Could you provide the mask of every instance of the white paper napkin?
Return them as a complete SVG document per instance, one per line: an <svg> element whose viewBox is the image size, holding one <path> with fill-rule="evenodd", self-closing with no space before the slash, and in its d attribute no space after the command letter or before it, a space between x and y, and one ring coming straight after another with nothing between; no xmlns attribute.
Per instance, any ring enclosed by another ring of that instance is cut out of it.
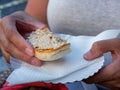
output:
<svg viewBox="0 0 120 90"><path fill-rule="evenodd" d="M92 75L100 69L103 65L104 61L104 57L102 57L98 58L93 61L88 61L84 60L83 55L86 52L91 48L92 44L96 41L108 39L115 38L120 34L120 30L107 30L109 31L105 31L96 36L75 36L59 34L62 37L68 40L71 44L71 53L60 59L52 62L45 62L43 66L39 67L37 67L33 66L21 61L14 58L11 58L11 61L12 65L15 69L12 73L8 78L7 80L10 84L9 85L21 84L31 82L42 81L46 82L59 83L65 83L70 82L79 81L83 79L87 78Z"/></svg>

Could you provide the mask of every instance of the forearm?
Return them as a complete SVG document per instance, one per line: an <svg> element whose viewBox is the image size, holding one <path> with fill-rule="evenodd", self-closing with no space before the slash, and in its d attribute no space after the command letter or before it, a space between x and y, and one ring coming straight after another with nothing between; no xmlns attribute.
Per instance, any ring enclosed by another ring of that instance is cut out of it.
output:
<svg viewBox="0 0 120 90"><path fill-rule="evenodd" d="M26 7L25 11L32 16L44 23L47 24L47 11L48 1L50 0L28 0L28 3Z"/></svg>

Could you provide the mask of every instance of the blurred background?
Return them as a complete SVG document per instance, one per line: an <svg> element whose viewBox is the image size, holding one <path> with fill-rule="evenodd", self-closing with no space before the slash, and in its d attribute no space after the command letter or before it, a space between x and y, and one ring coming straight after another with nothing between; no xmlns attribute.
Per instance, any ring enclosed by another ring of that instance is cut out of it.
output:
<svg viewBox="0 0 120 90"><path fill-rule="evenodd" d="M20 10L24 10L25 6L26 6L27 0L0 0L0 18L1 18L14 12Z"/></svg>

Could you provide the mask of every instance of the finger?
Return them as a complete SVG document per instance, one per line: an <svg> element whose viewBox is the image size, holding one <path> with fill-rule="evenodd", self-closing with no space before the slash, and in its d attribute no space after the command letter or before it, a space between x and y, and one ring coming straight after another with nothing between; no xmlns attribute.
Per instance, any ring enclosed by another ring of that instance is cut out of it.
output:
<svg viewBox="0 0 120 90"><path fill-rule="evenodd" d="M111 51L115 50L116 47L117 49L116 44L112 44L115 42L116 43L117 42L118 43L116 40L112 39L108 40L104 40L98 41L94 43L93 44L90 50L85 54L84 53L84 58L87 60L91 60L101 56L104 55L102 54L110 51L113 52ZM120 44L119 43L119 45L120 45Z"/></svg>
<svg viewBox="0 0 120 90"><path fill-rule="evenodd" d="M7 36L10 36L8 37L9 41L11 41L14 44L16 48L17 47L19 50L22 51L23 53L26 53L27 55L29 55L29 56L34 56L34 51L31 45L27 43L27 41L17 31L12 32L11 35L7 35ZM10 34L10 33L9 33Z"/></svg>
<svg viewBox="0 0 120 90"><path fill-rule="evenodd" d="M12 44L9 44L9 47L6 48L6 51L10 53L11 55L12 56L19 59L24 61L28 63L33 65L40 66L41 65L41 61L38 59L34 57L31 57L20 51Z"/></svg>
<svg viewBox="0 0 120 90"><path fill-rule="evenodd" d="M38 58L34 57L32 57L28 63L36 66L41 66L42 64L42 63Z"/></svg>
<svg viewBox="0 0 120 90"><path fill-rule="evenodd" d="M7 62L8 63L10 63L10 54L7 52L1 47L2 54Z"/></svg>
<svg viewBox="0 0 120 90"><path fill-rule="evenodd" d="M22 11L17 11L19 12L16 12L8 16L3 17L2 21L3 25L6 25L8 26L8 24L10 28L13 27L17 27L18 32L22 33L26 32L30 32L39 28L40 29L44 28L45 26L46 28L46 25L42 23L28 14L27 13ZM7 26L5 26L3 26L5 27Z"/></svg>
<svg viewBox="0 0 120 90"><path fill-rule="evenodd" d="M13 16L11 14L11 17L14 17L16 18L12 19L9 17L7 17L3 18L2 22L3 20L2 24L4 28L5 33L8 39L13 43L14 43L15 46L19 48L19 50L21 50L27 54L31 56L33 56L34 55L33 48L27 43L26 42L22 36L18 33L16 28L15 25L16 24L14 20L14 19L17 20L21 21L19 20L24 21L20 23L23 25L24 25L24 27L31 24L31 26L33 26L37 28L41 28L44 26L41 26L41 23L33 19L31 16L27 15L26 14L26 13L21 14L25 17L27 16L27 19L22 17L17 13L19 16L19 18L17 15L17 17L13 15ZM22 27L21 29L22 31L26 31L27 30L22 30ZM5 26L3 25L7 25L7 27ZM24 22L26 23L23 23Z"/></svg>
<svg viewBox="0 0 120 90"><path fill-rule="evenodd" d="M12 43L20 50L23 52L24 52L30 56L33 56L34 54L33 47L32 49L31 45L28 44L22 36L18 33L16 28L15 25L11 25L10 21L8 20L10 19L5 18L5 20L4 18L1 26L4 30L4 33L7 39ZM3 26L6 24L7 24L7 26ZM14 24L13 22L12 24Z"/></svg>
<svg viewBox="0 0 120 90"><path fill-rule="evenodd" d="M7 40L5 36L2 36L2 38L0 38L0 43L2 47L1 48L4 56L9 63L10 57L9 59L9 55L10 55L16 58L24 61L30 64L38 66L42 64L41 63L40 60L34 57L31 57L24 53L19 50L17 49L19 48L17 48Z"/></svg>
<svg viewBox="0 0 120 90"><path fill-rule="evenodd" d="M22 60L26 61L30 59L31 57L26 54L22 52L11 43L10 42L6 42L9 43L7 45L3 44L4 51L7 52L12 56L16 58L22 59Z"/></svg>
<svg viewBox="0 0 120 90"><path fill-rule="evenodd" d="M9 43L4 35L3 29L1 23L0 25L0 30L1 28L0 33L3 33L1 34L0 43L0 47L2 51L2 53L7 62L10 63L10 56L8 52L7 53L3 47L4 45L4 47L8 47L9 45Z"/></svg>
<svg viewBox="0 0 120 90"><path fill-rule="evenodd" d="M39 22L39 26L37 25L34 24L36 23L33 24L29 22L21 20L22 21L18 21L17 19L16 25L17 29L19 32L20 33L29 33L37 29L41 29L46 27L46 25L42 24Z"/></svg>
<svg viewBox="0 0 120 90"><path fill-rule="evenodd" d="M21 21L23 22L20 21L17 21L16 24L17 30L26 40L27 38L30 34L32 32L38 29L38 28L41 29L46 28L44 26L42 27L43 26L39 27L38 27L34 25L28 24L30 23L25 22Z"/></svg>
<svg viewBox="0 0 120 90"><path fill-rule="evenodd" d="M38 20L34 18L25 12L21 11L19 11L13 14L10 15L15 18L19 21L24 22L25 23L21 23L22 25L27 24L37 29L37 28L41 28L40 29L44 27L46 27L46 25L42 23ZM19 23L21 22L17 22Z"/></svg>
<svg viewBox="0 0 120 90"><path fill-rule="evenodd" d="M120 60L115 60L113 63L105 67L104 67L97 73L93 76L85 80L84 81L88 83L97 83L104 82L116 79L116 74L118 73L120 64L119 61Z"/></svg>

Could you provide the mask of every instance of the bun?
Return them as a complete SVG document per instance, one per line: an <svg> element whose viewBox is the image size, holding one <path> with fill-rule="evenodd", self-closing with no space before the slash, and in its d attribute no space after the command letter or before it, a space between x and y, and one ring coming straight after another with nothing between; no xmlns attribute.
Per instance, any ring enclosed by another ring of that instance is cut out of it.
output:
<svg viewBox="0 0 120 90"><path fill-rule="evenodd" d="M43 61L51 61L56 60L64 56L70 52L70 42L69 44L66 40L62 39L51 32L50 32L48 28L44 28L42 29L37 29L36 31L32 32L28 38L29 43L34 47L35 55L36 57Z"/></svg>

